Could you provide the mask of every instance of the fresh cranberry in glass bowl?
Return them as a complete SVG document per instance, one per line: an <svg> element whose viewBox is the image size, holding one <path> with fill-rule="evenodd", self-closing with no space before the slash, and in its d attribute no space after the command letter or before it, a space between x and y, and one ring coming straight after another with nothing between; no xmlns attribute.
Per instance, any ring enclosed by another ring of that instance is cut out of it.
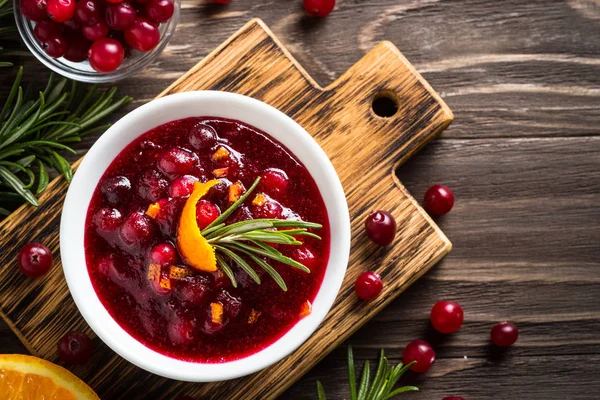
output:
<svg viewBox="0 0 600 400"><path fill-rule="evenodd" d="M174 32L179 16L181 0L158 0L151 5L140 2L91 0L16 0L15 17L20 35L28 48L36 58L55 72L75 80L92 83L111 82L127 77L142 69L156 58L162 51ZM137 18L148 18L151 14L152 24L141 24L144 29L134 29L135 44L130 47L123 34L128 28L132 28ZM50 21L59 25L61 32L47 30ZM120 45L116 45L105 39L117 39ZM123 35L120 39L116 37L119 32ZM39 22L41 27L35 28Z"/></svg>

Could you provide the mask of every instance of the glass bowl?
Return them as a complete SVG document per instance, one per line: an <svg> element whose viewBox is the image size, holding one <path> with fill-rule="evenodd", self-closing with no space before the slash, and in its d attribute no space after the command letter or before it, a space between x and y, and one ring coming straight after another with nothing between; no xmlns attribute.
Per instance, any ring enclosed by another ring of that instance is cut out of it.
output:
<svg viewBox="0 0 600 400"><path fill-rule="evenodd" d="M116 70L105 73L94 71L88 61L78 62L72 62L63 58L52 58L45 53L41 45L34 36L33 32L36 22L31 21L24 16L20 9L20 0L14 0L14 11L17 28L24 42L33 55L46 66L58 74L77 81L93 83L113 82L131 76L144 68L160 55L168 43L176 28L180 12L181 0L172 0L174 5L174 12L172 18L167 22L160 24L159 29L161 36L159 43L151 50L147 52L142 52L132 49L130 54Z"/></svg>

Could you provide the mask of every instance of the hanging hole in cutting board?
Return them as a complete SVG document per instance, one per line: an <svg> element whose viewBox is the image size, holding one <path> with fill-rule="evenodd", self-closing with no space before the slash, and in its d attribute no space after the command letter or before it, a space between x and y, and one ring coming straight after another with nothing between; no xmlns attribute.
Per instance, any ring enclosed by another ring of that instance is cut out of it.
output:
<svg viewBox="0 0 600 400"><path fill-rule="evenodd" d="M388 90L384 90L377 93L374 97L372 103L372 109L375 114L379 117L384 118L389 118L395 115L398 111L398 98L396 94L392 91Z"/></svg>

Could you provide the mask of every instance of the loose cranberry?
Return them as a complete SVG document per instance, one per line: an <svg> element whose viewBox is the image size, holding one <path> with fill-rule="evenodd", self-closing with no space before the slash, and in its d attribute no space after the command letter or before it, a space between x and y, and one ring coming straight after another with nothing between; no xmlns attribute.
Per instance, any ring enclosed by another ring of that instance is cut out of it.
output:
<svg viewBox="0 0 600 400"><path fill-rule="evenodd" d="M81 30L81 26L75 19L71 19L62 23L62 27L63 27L66 33L74 33L79 34L80 28Z"/></svg>
<svg viewBox="0 0 600 400"><path fill-rule="evenodd" d="M195 321L191 319L181 318L181 319L168 323L167 330L169 338L174 345L183 346L189 346L195 343L197 334L196 331L196 325Z"/></svg>
<svg viewBox="0 0 600 400"><path fill-rule="evenodd" d="M133 24L125 30L125 39L128 45L139 51L145 52L154 48L160 40L160 32L157 26L144 17L137 17Z"/></svg>
<svg viewBox="0 0 600 400"><path fill-rule="evenodd" d="M164 22L170 19L174 12L174 6L171 0L150 0L148 4L146 5L147 15L150 20L160 23Z"/></svg>
<svg viewBox="0 0 600 400"><path fill-rule="evenodd" d="M114 176L104 181L101 186L101 191L110 204L115 204L128 200L131 193L131 184L128 178L124 176Z"/></svg>
<svg viewBox="0 0 600 400"><path fill-rule="evenodd" d="M171 184L169 187L169 195L172 197L182 197L190 195L193 191L194 183L198 181L198 178L190 175L184 175L184 176L177 178L171 182Z"/></svg>
<svg viewBox="0 0 600 400"><path fill-rule="evenodd" d="M19 4L21 11L26 18L32 21L42 21L48 17L47 8L47 0L21 0Z"/></svg>
<svg viewBox="0 0 600 400"><path fill-rule="evenodd" d="M214 2L212 3L221 4L226 4L232 1L233 0L211 0Z"/></svg>
<svg viewBox="0 0 600 400"><path fill-rule="evenodd" d="M50 18L57 22L64 22L69 20L73 18L75 12L75 8L76 4L75 0L48 0L47 7L47 11Z"/></svg>
<svg viewBox="0 0 600 400"><path fill-rule="evenodd" d="M158 264L162 266L173 265L177 260L177 253L174 247L171 243L160 243L152 248L151 253L151 259L153 263Z"/></svg>
<svg viewBox="0 0 600 400"><path fill-rule="evenodd" d="M169 183L160 173L155 170L147 170L139 177L137 185L137 194L144 199L155 203L157 200L167 196Z"/></svg>
<svg viewBox="0 0 600 400"><path fill-rule="evenodd" d="M97 229L97 233L106 238L106 234L114 233L121 225L123 221L123 218L119 210L112 208L102 208L95 214L93 218L93 222Z"/></svg>
<svg viewBox="0 0 600 400"><path fill-rule="evenodd" d="M81 31L88 40L93 41L106 37L109 32L109 28L107 24L103 21L99 21L98 23L88 26L82 27Z"/></svg>
<svg viewBox="0 0 600 400"><path fill-rule="evenodd" d="M93 353L93 345L89 336L82 332L70 331L61 338L58 343L58 357L64 362L70 364L79 365L84 364L89 361Z"/></svg>
<svg viewBox="0 0 600 400"><path fill-rule="evenodd" d="M431 367L435 360L435 353L431 346L426 342L422 340L415 340L406 346L403 352L403 363L408 364L414 361L417 361L411 368L411 370L419 373L426 372Z"/></svg>
<svg viewBox="0 0 600 400"><path fill-rule="evenodd" d="M63 57L68 49L68 45L67 41L64 36L59 34L51 37L47 39L42 43L42 47L47 55L53 58L58 58Z"/></svg>
<svg viewBox="0 0 600 400"><path fill-rule="evenodd" d="M49 271L52 265L52 254L48 248L44 245L39 243L30 243L21 248L18 257L19 265L21 272L30 277L35 278L43 275Z"/></svg>
<svg viewBox="0 0 600 400"><path fill-rule="evenodd" d="M183 281L178 287L176 293L178 299L187 307L199 307L205 304L209 298L210 290L208 280L202 277L195 277L193 281Z"/></svg>
<svg viewBox="0 0 600 400"><path fill-rule="evenodd" d="M335 0L303 0L304 8L309 14L313 16L324 17L330 14L333 9L334 9L335 5Z"/></svg>
<svg viewBox="0 0 600 400"><path fill-rule="evenodd" d="M465 400L464 398L455 396L448 396L450 397L446 397L441 400Z"/></svg>
<svg viewBox="0 0 600 400"><path fill-rule="evenodd" d="M363 300L368 301L372 300L378 296L382 290L383 284L380 275L374 272L368 271L363 273L355 280L355 291L358 297Z"/></svg>
<svg viewBox="0 0 600 400"><path fill-rule="evenodd" d="M382 246L387 246L393 242L396 232L396 223L394 217L387 211L378 210L371 213L367 218L365 223L365 227L367 235L375 244Z"/></svg>
<svg viewBox="0 0 600 400"><path fill-rule="evenodd" d="M76 3L74 17L81 25L86 26L90 26L96 24L102 20L101 9L100 4L95 0L81 0Z"/></svg>
<svg viewBox="0 0 600 400"><path fill-rule="evenodd" d="M262 174L261 181L261 186L264 191L270 194L275 196L283 194L287 191L288 181L287 175L283 170L272 168L267 170Z"/></svg>
<svg viewBox="0 0 600 400"><path fill-rule="evenodd" d="M64 58L70 61L75 62L80 62L88 59L88 52L92 42L88 40L84 37L78 34L68 33L66 37L68 45L67 50L65 53Z"/></svg>
<svg viewBox="0 0 600 400"><path fill-rule="evenodd" d="M212 127L206 124L202 123L198 123L191 128L189 136L189 142L195 149L200 150L204 150L212 148L216 144L218 136L216 130Z"/></svg>
<svg viewBox="0 0 600 400"><path fill-rule="evenodd" d="M183 175L192 174L197 170L199 163L199 157L194 153L188 150L178 147L174 147L163 152L158 156L157 165L159 170L166 175L172 178Z"/></svg>
<svg viewBox="0 0 600 400"><path fill-rule="evenodd" d="M432 324L437 331L441 333L447 334L456 332L462 325L464 317L463 311L460 305L456 302L438 301L433 305L430 315L430 319Z"/></svg>
<svg viewBox="0 0 600 400"><path fill-rule="evenodd" d="M136 18L136 12L134 8L127 2L122 2L114 4L110 4L106 7L105 12L105 20L109 27L113 29L118 31L122 31L133 25Z"/></svg>
<svg viewBox="0 0 600 400"><path fill-rule="evenodd" d="M312 251L306 246L301 246L293 250L292 259L312 270L315 266L317 259Z"/></svg>
<svg viewBox="0 0 600 400"><path fill-rule="evenodd" d="M37 40L43 43L44 42L52 37L63 34L63 30L60 24L51 20L42 21L38 22L34 28L34 35Z"/></svg>
<svg viewBox="0 0 600 400"><path fill-rule="evenodd" d="M111 38L102 38L95 41L90 48L89 53L89 61L92 68L99 72L111 72L120 66L124 57L124 49L120 42Z"/></svg>
<svg viewBox="0 0 600 400"><path fill-rule="evenodd" d="M502 322L493 326L491 332L490 337L492 342L496 345L502 347L509 347L517 341L519 333L518 332L518 328L513 324L509 322Z"/></svg>
<svg viewBox="0 0 600 400"><path fill-rule="evenodd" d="M143 213L139 212L134 212L126 219L120 229L120 236L123 242L128 246L140 246L145 244L153 235L154 231L151 219Z"/></svg>
<svg viewBox="0 0 600 400"><path fill-rule="evenodd" d="M212 203L206 200L200 200L196 206L196 220L198 225L201 230L205 228L212 223L215 219L219 217L221 213L218 207Z"/></svg>
<svg viewBox="0 0 600 400"><path fill-rule="evenodd" d="M424 197L424 208L430 215L439 216L446 214L453 208L454 202L454 196L452 192L448 187L441 185L434 185L427 190Z"/></svg>

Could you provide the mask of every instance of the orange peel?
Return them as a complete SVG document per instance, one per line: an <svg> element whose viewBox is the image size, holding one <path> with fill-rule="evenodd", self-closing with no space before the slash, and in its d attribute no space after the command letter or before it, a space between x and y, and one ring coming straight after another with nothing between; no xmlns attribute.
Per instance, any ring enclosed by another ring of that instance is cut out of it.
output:
<svg viewBox="0 0 600 400"><path fill-rule="evenodd" d="M223 311L223 306L220 302L210 303L211 311L211 316L212 322L216 324L220 324L222 323Z"/></svg>
<svg viewBox="0 0 600 400"><path fill-rule="evenodd" d="M149 205L145 214L152 218L156 218L156 217L160 211L161 208L159 203L153 203Z"/></svg>
<svg viewBox="0 0 600 400"><path fill-rule="evenodd" d="M199 271L212 272L217 270L216 258L214 249L202 235L196 220L196 205L201 198L206 195L210 188L221 181L216 180L212 180L205 183L195 181L192 193L184 205L181 215L178 229L177 240L177 245L181 255L189 266Z"/></svg>

